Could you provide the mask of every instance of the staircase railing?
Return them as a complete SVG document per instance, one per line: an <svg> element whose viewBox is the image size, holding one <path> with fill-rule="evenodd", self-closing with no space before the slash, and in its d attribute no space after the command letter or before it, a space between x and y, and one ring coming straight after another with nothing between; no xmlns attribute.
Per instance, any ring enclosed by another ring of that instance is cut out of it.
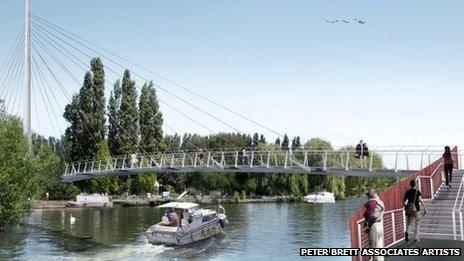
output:
<svg viewBox="0 0 464 261"><path fill-rule="evenodd" d="M463 218L463 214L464 190L464 175L461 180L457 195L455 201L452 212L453 230L454 241L458 239L457 229L459 231L460 241L464 241L464 231ZM460 219L459 220L459 229L458 228L458 223L456 222L456 218Z"/></svg>

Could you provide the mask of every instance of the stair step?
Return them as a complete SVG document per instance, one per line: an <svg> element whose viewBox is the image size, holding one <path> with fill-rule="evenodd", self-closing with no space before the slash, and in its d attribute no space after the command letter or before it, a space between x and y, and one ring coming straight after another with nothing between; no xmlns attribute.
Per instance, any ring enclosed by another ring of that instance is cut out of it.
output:
<svg viewBox="0 0 464 261"><path fill-rule="evenodd" d="M451 222L442 222L438 223L430 222L426 222L422 223L421 221L420 227L435 227L444 228L448 227L451 228L453 227L453 223ZM459 225L458 223L457 225Z"/></svg>
<svg viewBox="0 0 464 261"><path fill-rule="evenodd" d="M440 235L436 234L424 234L420 233L419 236L419 238L429 239L444 240L454 240L454 236L451 234Z"/></svg>

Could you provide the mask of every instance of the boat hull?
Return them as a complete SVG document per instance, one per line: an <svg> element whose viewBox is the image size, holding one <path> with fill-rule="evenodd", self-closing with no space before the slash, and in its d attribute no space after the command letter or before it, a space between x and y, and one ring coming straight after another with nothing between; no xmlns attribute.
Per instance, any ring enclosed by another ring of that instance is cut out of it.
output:
<svg viewBox="0 0 464 261"><path fill-rule="evenodd" d="M171 246L177 246L186 245L195 242L203 240L209 238L218 234L223 230L223 226L221 225L220 218L218 218L195 228L188 230L179 229L177 232L160 231L151 228L147 230L147 236L149 243L154 244L161 244Z"/></svg>

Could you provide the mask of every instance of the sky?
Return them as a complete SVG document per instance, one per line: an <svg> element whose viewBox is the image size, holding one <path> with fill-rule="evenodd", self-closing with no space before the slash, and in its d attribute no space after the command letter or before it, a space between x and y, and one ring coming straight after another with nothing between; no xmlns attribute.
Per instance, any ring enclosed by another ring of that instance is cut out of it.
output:
<svg viewBox="0 0 464 261"><path fill-rule="evenodd" d="M182 1L124 0L32 0L32 13L120 55L142 66L242 114L280 133L286 133L292 137L298 134L304 141L315 136L327 139L337 146L354 145L361 137L371 146L408 144L421 145L464 144L462 133L464 66L464 20L462 16L464 1L401 1L341 0L337 1L217 0ZM140 87L145 79L153 79L157 84L208 112L244 133L263 132L270 141L275 140L276 135L196 97L138 68L123 64L143 77L135 79ZM0 61L4 60L24 22L24 0L3 0L0 12ZM67 99L51 81L58 101L52 110L52 118L57 118L56 129L47 115L44 103L37 98L33 115L33 131L46 135L56 135L63 132L66 123L61 117ZM159 98L198 121L213 132L234 131L229 127L186 104L158 88ZM192 132L211 134L207 130L166 105L161 104L165 122L171 129L165 128L165 132ZM55 67L57 76L62 78L69 93L77 93L79 86L68 79L64 72ZM122 75L123 69L113 65L103 58L103 62L114 67L117 74L106 73L110 84ZM350 24L325 22L336 19L350 20ZM76 68L72 69L82 82L84 73ZM364 20L365 24L354 23L355 18ZM112 88L107 83L107 95Z"/></svg>

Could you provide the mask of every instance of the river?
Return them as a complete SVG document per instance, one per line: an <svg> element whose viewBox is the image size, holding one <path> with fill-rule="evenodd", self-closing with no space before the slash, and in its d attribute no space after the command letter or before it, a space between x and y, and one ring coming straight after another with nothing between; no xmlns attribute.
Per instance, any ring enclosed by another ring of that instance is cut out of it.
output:
<svg viewBox="0 0 464 261"><path fill-rule="evenodd" d="M9 227L4 234L0 235L0 259L39 260L181 260L186 259L209 260L280 260L299 259L299 247L350 247L348 221L350 215L361 204L362 199L357 198L338 201L334 204L281 203L246 204L232 204L224 205L231 225L222 234L210 239L184 247L173 247L149 245L143 232L161 218L162 213L154 207L117 207L110 209L98 209L34 210L25 218L30 225ZM75 217L75 222L71 225L70 216ZM343 260L349 260L349 258L339 258ZM327 258L323 260L334 260Z"/></svg>

